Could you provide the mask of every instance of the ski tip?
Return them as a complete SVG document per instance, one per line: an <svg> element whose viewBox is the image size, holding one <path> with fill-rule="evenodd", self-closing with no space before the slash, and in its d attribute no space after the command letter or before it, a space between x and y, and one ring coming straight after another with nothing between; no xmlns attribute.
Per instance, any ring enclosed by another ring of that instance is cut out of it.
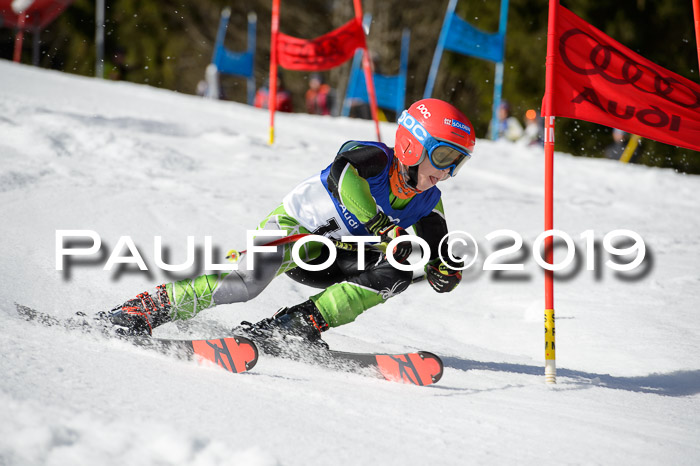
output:
<svg viewBox="0 0 700 466"><path fill-rule="evenodd" d="M256 345L253 341L248 338L240 336L231 337L240 344L244 344L248 346L252 350L252 354L250 354L250 358L246 364L246 370L252 369L257 363L259 355L259 351Z"/></svg>
<svg viewBox="0 0 700 466"><path fill-rule="evenodd" d="M238 336L224 338L192 341L192 345L195 355L205 360L213 362L229 372L238 373L244 372L253 368L257 364L259 352L254 342L245 337Z"/></svg>
<svg viewBox="0 0 700 466"><path fill-rule="evenodd" d="M430 352L422 351L418 353L424 363L425 368L431 379L432 383L436 383L442 378L444 367L442 360L436 355Z"/></svg>
<svg viewBox="0 0 700 466"><path fill-rule="evenodd" d="M415 353L410 353L395 355L376 355L378 367L381 373L387 380L423 386L434 384L441 379L443 371L443 364L440 358L434 354L429 352L422 351Z"/></svg>

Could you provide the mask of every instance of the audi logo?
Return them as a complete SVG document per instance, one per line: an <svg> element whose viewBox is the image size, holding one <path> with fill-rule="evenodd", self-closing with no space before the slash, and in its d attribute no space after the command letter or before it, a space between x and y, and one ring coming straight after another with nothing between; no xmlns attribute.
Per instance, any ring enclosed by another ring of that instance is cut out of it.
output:
<svg viewBox="0 0 700 466"><path fill-rule="evenodd" d="M611 83L619 85L630 85L643 92L655 95L675 104L688 109L694 109L700 107L700 93L693 89L674 77L661 75L656 70L638 62L611 46L602 44L589 34L577 28L573 28L562 34L559 41L559 53L565 65L570 69L578 74L590 76L597 75ZM587 57L579 51L590 48ZM571 41L579 41L573 47ZM569 53L575 49L578 53Z"/></svg>

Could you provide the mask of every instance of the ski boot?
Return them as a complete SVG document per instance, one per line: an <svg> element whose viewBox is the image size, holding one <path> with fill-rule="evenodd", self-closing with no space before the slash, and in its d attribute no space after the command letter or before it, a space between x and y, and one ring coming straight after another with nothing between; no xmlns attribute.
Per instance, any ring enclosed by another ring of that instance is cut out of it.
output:
<svg viewBox="0 0 700 466"><path fill-rule="evenodd" d="M245 321L238 327L233 330L235 334L246 336L255 341L265 353L276 355L287 355L306 350L322 351L328 349L328 345L321 339L321 332L330 328L311 299L289 308L283 308L276 312L272 317L264 319L254 324Z"/></svg>
<svg viewBox="0 0 700 466"><path fill-rule="evenodd" d="M131 335L152 335L152 330L158 326L168 322L172 320L170 313L171 305L168 294L164 285L158 285L155 299L146 292L140 294L134 299L132 299L121 305L116 307L109 312L107 319L114 325L123 328L118 330L119 333Z"/></svg>

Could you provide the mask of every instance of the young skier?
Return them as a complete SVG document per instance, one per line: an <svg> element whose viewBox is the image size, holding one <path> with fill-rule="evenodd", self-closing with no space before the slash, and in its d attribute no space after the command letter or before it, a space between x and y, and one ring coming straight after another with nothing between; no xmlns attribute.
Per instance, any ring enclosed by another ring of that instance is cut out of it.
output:
<svg viewBox="0 0 700 466"><path fill-rule="evenodd" d="M278 207L260 223L258 230L285 230L287 234L312 233L338 240L347 235L378 236L386 244L410 226L430 245L430 260L425 267L426 278L434 290L441 293L452 291L461 280L461 273L442 251L447 264L443 263L438 250L440 241L448 232L440 192L435 184L454 176L470 157L475 145L474 128L466 116L453 106L438 99L422 99L400 115L394 149L377 142L349 141L342 146L332 163L319 173L303 181L286 196ZM245 322L236 331L259 339L291 335L322 345L321 332L353 321L364 311L406 290L411 283L413 273L394 268L383 253L376 250L365 251L365 270L358 269L358 252L338 249L336 261L323 271L311 272L298 267L291 258L292 244L286 244L273 253L256 253L254 265L249 271L243 259L238 270L230 273L211 274L158 286L154 295L145 292L115 308L108 314L112 324L126 328L129 333L151 333L153 328L173 320L190 318L205 309L217 305L249 301L259 295L274 278L283 273L300 282L324 289L302 303L278 311L271 317L254 324ZM300 252L305 263L322 264L328 257L328 251L319 242L307 243ZM399 262L405 261L411 251L410 243L401 242L394 252L394 258ZM256 237L256 244L269 243L270 237Z"/></svg>

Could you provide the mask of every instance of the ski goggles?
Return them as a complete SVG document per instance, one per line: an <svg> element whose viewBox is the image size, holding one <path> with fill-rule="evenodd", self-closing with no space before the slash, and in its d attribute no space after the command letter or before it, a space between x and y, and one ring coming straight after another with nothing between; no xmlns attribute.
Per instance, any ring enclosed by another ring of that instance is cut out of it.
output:
<svg viewBox="0 0 700 466"><path fill-rule="evenodd" d="M460 147L445 141L434 138L423 126L409 114L405 109L397 122L410 132L422 145L424 149L420 162L427 155L431 163L436 169L441 170L449 169L449 176L455 176L459 170L471 157L471 153Z"/></svg>

